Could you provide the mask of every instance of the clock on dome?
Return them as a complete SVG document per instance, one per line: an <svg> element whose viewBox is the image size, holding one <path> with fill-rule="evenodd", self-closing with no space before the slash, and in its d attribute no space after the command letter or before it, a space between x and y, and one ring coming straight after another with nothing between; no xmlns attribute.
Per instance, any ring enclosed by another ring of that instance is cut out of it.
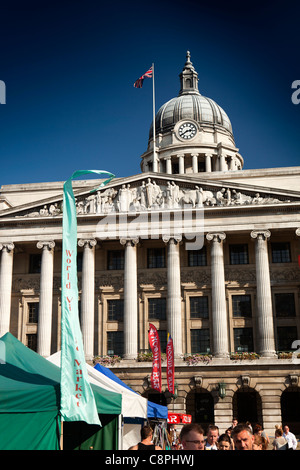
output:
<svg viewBox="0 0 300 470"><path fill-rule="evenodd" d="M187 140L191 139L196 135L197 131L196 125L190 122L186 122L182 124L181 124L178 130L178 134L180 138Z"/></svg>

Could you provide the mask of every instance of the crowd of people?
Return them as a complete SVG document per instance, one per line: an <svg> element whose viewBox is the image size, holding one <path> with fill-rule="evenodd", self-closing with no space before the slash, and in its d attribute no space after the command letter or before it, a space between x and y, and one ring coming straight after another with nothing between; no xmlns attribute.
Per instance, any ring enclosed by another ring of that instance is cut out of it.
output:
<svg viewBox="0 0 300 470"><path fill-rule="evenodd" d="M276 426L275 431L275 437L271 440L261 426L257 424L253 426L248 422L240 424L236 419L233 419L232 424L224 433L220 434L218 426L214 425L209 425L205 436L204 430L199 423L191 423L184 425L178 434L175 425L170 427L169 434L170 448L174 450L259 450L296 450L297 446L297 441L296 437L290 430L288 425L280 426ZM128 450L164 450L161 446L155 445L153 437L153 430L150 425L146 425L141 430L141 442L133 446Z"/></svg>

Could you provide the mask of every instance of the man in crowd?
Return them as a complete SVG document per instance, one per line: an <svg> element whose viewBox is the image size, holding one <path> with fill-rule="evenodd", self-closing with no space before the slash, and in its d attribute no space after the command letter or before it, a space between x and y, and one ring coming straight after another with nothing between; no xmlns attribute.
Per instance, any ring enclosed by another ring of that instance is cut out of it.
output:
<svg viewBox="0 0 300 470"><path fill-rule="evenodd" d="M204 432L202 428L199 424L195 423L189 423L184 426L181 430L180 435L180 440L183 450L205 450L205 445Z"/></svg>
<svg viewBox="0 0 300 470"><path fill-rule="evenodd" d="M283 437L287 440L289 448L295 450L296 450L297 446L297 440L295 436L292 432L290 432L288 424L283 427L284 434L283 432Z"/></svg>
<svg viewBox="0 0 300 470"><path fill-rule="evenodd" d="M218 427L214 425L210 425L208 428L206 441L205 446L205 450L218 450L217 444L219 436L219 429Z"/></svg>
<svg viewBox="0 0 300 470"><path fill-rule="evenodd" d="M235 449L236 450L253 450L253 447L254 437L249 427L245 424L239 424L233 429L232 436L234 441Z"/></svg>

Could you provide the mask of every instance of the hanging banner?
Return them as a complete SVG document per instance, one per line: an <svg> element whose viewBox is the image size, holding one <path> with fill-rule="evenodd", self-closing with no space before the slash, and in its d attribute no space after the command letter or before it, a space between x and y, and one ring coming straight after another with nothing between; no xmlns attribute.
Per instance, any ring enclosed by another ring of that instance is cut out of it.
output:
<svg viewBox="0 0 300 470"><path fill-rule="evenodd" d="M174 350L173 341L171 336L168 332L168 338L166 350L167 370L167 382L168 390L173 396L175 392L175 384L174 357Z"/></svg>
<svg viewBox="0 0 300 470"><path fill-rule="evenodd" d="M161 393L162 382L161 379L161 353L160 342L157 330L153 324L149 324L149 328L148 337L153 356L152 372L151 379L151 387Z"/></svg>
<svg viewBox="0 0 300 470"><path fill-rule="evenodd" d="M107 178L95 191L108 183L115 176L105 171L91 170L78 170L64 183L63 194L63 233L62 256L61 313L61 398L60 410L62 421L83 421L88 423L101 425L98 414L94 396L88 378L78 312L78 291L77 268L77 220L76 205L72 185L73 178L89 173L96 173Z"/></svg>

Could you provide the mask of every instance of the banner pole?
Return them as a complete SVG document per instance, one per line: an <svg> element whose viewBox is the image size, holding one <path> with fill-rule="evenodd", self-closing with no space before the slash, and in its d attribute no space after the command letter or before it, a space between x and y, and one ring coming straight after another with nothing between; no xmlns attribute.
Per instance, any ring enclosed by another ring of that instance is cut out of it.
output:
<svg viewBox="0 0 300 470"><path fill-rule="evenodd" d="M157 172L157 168L156 151L156 138L155 119L155 84L154 67L154 63L152 63L153 84L153 172Z"/></svg>

